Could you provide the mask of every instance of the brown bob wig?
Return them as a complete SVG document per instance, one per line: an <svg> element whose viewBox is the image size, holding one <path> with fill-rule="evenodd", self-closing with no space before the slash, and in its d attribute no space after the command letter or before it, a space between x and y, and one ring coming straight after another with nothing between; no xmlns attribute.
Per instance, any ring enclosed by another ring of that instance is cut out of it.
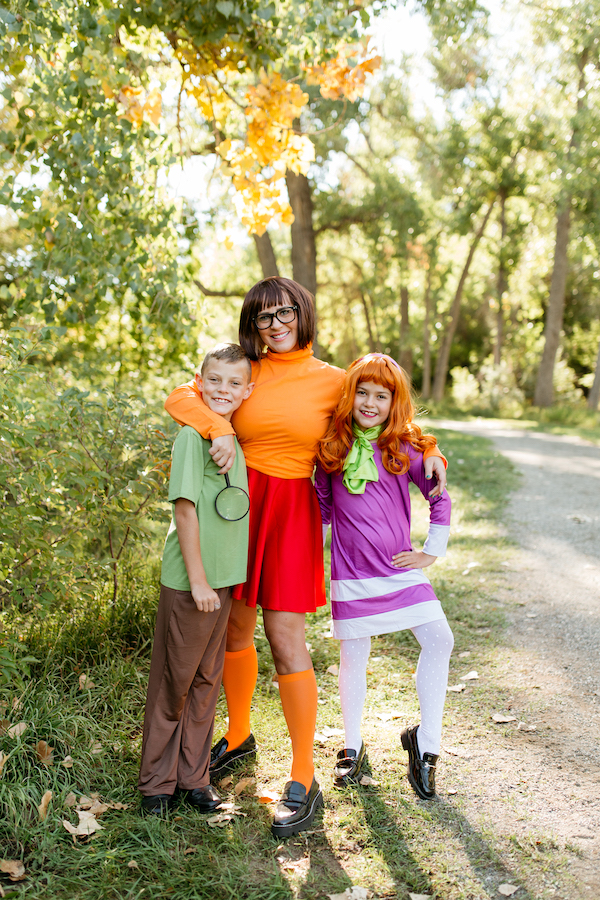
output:
<svg viewBox="0 0 600 900"><path fill-rule="evenodd" d="M354 441L352 410L357 387L360 383L372 382L388 389L392 395L390 414L377 441L382 453L382 462L386 470L392 474L403 474L408 470L410 463L407 444L421 453L437 444L435 437L423 434L420 427L413 421L415 410L411 395L410 381L406 373L394 360L382 354L373 353L358 359L348 368L342 390L342 395L333 413L328 429L319 446L317 457L325 471L331 473L341 473L345 459Z"/></svg>
<svg viewBox="0 0 600 900"><path fill-rule="evenodd" d="M239 342L249 359L256 361L261 357L265 344L253 320L264 309L275 306L297 306L298 340L300 349L306 348L314 341L316 324L314 298L310 292L293 280L278 276L273 276L256 283L245 296L240 314L239 335Z"/></svg>

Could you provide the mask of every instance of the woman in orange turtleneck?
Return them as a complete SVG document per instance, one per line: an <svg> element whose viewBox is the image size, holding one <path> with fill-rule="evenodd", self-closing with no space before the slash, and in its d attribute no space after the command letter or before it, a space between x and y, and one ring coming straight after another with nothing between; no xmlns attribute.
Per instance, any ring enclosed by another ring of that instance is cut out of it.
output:
<svg viewBox="0 0 600 900"><path fill-rule="evenodd" d="M174 390L164 407L181 424L189 424L214 443L210 454L225 473L234 459L233 433L237 434L247 462L250 499L250 537L248 581L236 588L229 622L223 683L229 712L229 729L211 753L211 777L220 776L240 759L255 753L256 745L250 730L250 709L258 668L253 638L257 603L262 607L264 624L278 675L281 700L292 743L291 776L276 810L272 831L278 838L310 828L316 809L322 805L322 794L314 777L313 744L317 707L317 687L311 659L305 645L304 615L325 604L321 518L311 478L319 439L323 436L340 395L344 371L314 358L311 347L315 332L314 299L304 288L289 279L274 277L258 282L245 297L240 318L239 341L252 361L254 392L233 415L231 424L209 410L194 382ZM438 479L437 494L446 482L443 459L435 448L429 462Z"/></svg>

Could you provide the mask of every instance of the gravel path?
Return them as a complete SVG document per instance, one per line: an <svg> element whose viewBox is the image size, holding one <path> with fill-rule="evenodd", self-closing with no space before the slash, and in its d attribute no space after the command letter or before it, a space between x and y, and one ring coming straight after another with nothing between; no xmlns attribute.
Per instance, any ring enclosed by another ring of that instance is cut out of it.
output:
<svg viewBox="0 0 600 900"><path fill-rule="evenodd" d="M600 900L600 448L581 439L519 430L498 423L481 420L474 422L438 421L436 425L486 437L522 472L521 486L512 496L506 519L510 535L520 544L498 599L507 601L510 622L504 659L500 659L496 676L513 694L511 713L536 731L512 731L493 748L494 777L487 770L473 794L473 803L497 823L504 819L508 831L531 833L532 827L554 837L559 845L577 849L566 876L571 886L558 885L554 895L569 900Z"/></svg>

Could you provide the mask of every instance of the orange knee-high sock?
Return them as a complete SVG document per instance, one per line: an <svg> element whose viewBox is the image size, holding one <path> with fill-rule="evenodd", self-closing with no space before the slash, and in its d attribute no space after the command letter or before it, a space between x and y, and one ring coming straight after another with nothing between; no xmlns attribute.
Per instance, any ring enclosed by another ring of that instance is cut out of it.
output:
<svg viewBox="0 0 600 900"><path fill-rule="evenodd" d="M281 700L292 743L292 756L291 779L304 785L309 791L314 775L313 748L317 711L317 685L313 668L300 672L278 676L279 687Z"/></svg>
<svg viewBox="0 0 600 900"><path fill-rule="evenodd" d="M258 669L257 651L253 644L240 651L230 652L226 651L222 681L227 703L229 718L229 725L228 730L224 737L227 741L229 750L239 746L251 734L250 717L251 703L257 679Z"/></svg>

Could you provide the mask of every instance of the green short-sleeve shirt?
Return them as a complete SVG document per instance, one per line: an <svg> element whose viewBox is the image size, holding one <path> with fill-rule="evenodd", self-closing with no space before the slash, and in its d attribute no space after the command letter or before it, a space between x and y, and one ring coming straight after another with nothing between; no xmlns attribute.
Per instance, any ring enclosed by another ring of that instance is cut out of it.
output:
<svg viewBox="0 0 600 900"><path fill-rule="evenodd" d="M209 454L211 442L203 438L191 427L183 426L173 445L168 499L173 505L176 499L184 498L194 503L198 517L201 555L208 583L214 589L242 583L246 580L248 548L248 515L238 521L227 521L218 515L215 508L215 497L226 485L224 477L218 473L218 468ZM173 506L172 519L165 543L162 562L161 583L167 588L190 591L190 584L179 543ZM229 473L230 483L248 490L246 467L242 450L236 440L236 459Z"/></svg>

